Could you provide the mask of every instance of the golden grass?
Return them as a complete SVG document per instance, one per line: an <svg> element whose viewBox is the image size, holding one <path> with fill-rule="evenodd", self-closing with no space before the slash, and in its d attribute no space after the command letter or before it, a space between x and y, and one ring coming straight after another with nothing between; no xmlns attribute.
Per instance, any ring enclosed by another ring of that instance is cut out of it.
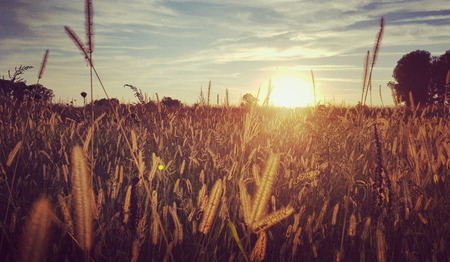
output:
<svg viewBox="0 0 450 262"><path fill-rule="evenodd" d="M254 231L257 232L261 231L261 230L265 231L266 230L275 224L278 223L283 220L290 216L294 211L295 210L291 207L288 207L281 209L272 213L268 215L262 219L256 222L252 225Z"/></svg>
<svg viewBox="0 0 450 262"><path fill-rule="evenodd" d="M269 108L255 108L253 114L235 109L213 111L209 108L185 108L172 112L162 105L161 114L141 106L122 105L116 108L117 112L134 112L142 122L128 125L125 116L116 120L109 107L101 119L93 125L87 120L68 120L83 114L83 109L48 107L32 109L24 105L13 111L6 107L0 106L2 134L8 134L9 143L0 135L2 186L7 193L8 186L14 185L10 199L1 201L4 208L9 204L12 211L6 213L2 223L4 240L1 247L14 247L18 229L24 218L23 200L35 199L45 187L51 201L57 202L57 240L50 243L56 260L80 260L80 250L68 246L81 243L84 233L78 233L78 227L85 224L76 209L84 205L93 220L89 253L93 260L170 260L172 255L175 261L192 257L199 261L220 261L226 256L242 262L253 252L261 258L263 237L260 232L265 231L267 241L264 259L297 260L359 260L374 261L380 259L439 261L447 258L447 231L443 226L449 218L444 209L448 204L448 158L450 150L447 145L449 125L447 117L435 109L414 108L415 113L404 108L370 109L362 113L355 108L328 107L320 111L283 113ZM86 141L92 126L97 130L92 133L97 145L94 149L95 176L92 182L89 175L85 176L87 188L84 194L73 177L77 168L87 172L87 163L77 164L70 152L74 144ZM135 188L137 205L146 209L136 213L137 227L124 230L122 212L128 188L139 175L143 174ZM378 192L374 188L378 159L389 173L392 183L390 191L381 169L383 204L393 203L389 214L385 205L376 217L372 195ZM258 123L259 130L242 151L242 141L245 123ZM214 193L214 182L221 183L221 194ZM129 148L119 126L123 126L130 141ZM273 163L272 152L280 152L278 163ZM80 195L88 196L83 204L76 203ZM378 144L374 139L374 123L377 124ZM23 141L17 153L13 154L17 141ZM260 218L255 220L255 209L261 209ZM132 132L137 138L133 150ZM68 221L73 218L72 235ZM164 170L158 170L158 164L164 164ZM10 257L13 251L2 249ZM230 234L231 224L236 232ZM365 247L355 252L355 247Z"/></svg>
<svg viewBox="0 0 450 262"><path fill-rule="evenodd" d="M218 179L215 183L208 198L208 202L205 208L204 214L200 223L199 227L199 231L206 235L209 231L212 225L215 215L217 211L222 194L222 180Z"/></svg>
<svg viewBox="0 0 450 262"><path fill-rule="evenodd" d="M63 215L65 225L66 229L69 233L73 235L74 233L74 229L73 222L69 206L66 201L65 197L63 197L60 193L58 196L58 205L60 206L62 215ZM66 198L69 199L70 199L70 197Z"/></svg>
<svg viewBox="0 0 450 262"><path fill-rule="evenodd" d="M277 169L280 156L279 154L272 154L269 158L265 169L263 172L261 180L261 184L257 189L255 198L252 204L252 210L250 220L254 223L261 219L267 209L267 205L269 200Z"/></svg>
<svg viewBox="0 0 450 262"><path fill-rule="evenodd" d="M39 81L42 77L44 73L48 58L49 54L49 49L47 49L44 54L43 59L41 63L41 66L39 71L38 76L37 84L39 84Z"/></svg>
<svg viewBox="0 0 450 262"><path fill-rule="evenodd" d="M76 237L80 247L86 251L89 251L92 246L92 219L93 219L90 199L91 185L86 159L83 151L80 146L73 147L71 156L72 174L71 178L74 202L74 210L76 225Z"/></svg>
<svg viewBox="0 0 450 262"><path fill-rule="evenodd" d="M258 239L252 251L250 258L251 261L257 260L262 261L265 257L267 242L267 234L264 230L259 233Z"/></svg>
<svg viewBox="0 0 450 262"><path fill-rule="evenodd" d="M46 257L50 236L50 230L52 219L52 206L50 200L44 197L36 201L33 205L32 210L25 225L20 242L20 252L17 261L46 261L49 259Z"/></svg>
<svg viewBox="0 0 450 262"><path fill-rule="evenodd" d="M22 141L19 141L11 152L9 153L8 158L6 164L7 167L11 166L12 162L13 162L15 157L21 148L23 143Z"/></svg>

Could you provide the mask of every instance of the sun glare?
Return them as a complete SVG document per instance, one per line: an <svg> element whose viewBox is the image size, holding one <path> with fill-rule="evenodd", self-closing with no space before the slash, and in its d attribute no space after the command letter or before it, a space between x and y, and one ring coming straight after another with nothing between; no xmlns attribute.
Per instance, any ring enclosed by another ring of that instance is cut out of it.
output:
<svg viewBox="0 0 450 262"><path fill-rule="evenodd" d="M314 95L313 88L311 83L306 82L300 78L291 76L285 76L273 80L273 90L270 99L275 106L288 107L302 107L314 104Z"/></svg>

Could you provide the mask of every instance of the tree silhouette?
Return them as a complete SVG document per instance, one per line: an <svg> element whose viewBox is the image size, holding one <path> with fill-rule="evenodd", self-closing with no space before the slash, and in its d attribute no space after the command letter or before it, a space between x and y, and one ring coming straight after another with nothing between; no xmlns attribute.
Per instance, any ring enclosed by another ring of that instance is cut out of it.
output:
<svg viewBox="0 0 450 262"><path fill-rule="evenodd" d="M8 74L9 80L5 80L4 76L1 77L0 82L0 96L5 97L9 99L14 99L20 102L25 100L28 101L35 101L39 100L43 101L47 101L51 100L54 95L52 90L45 87L40 84L27 85L25 80L20 76L26 73L24 72L34 67L30 66L22 66L16 67L13 74L9 69Z"/></svg>
<svg viewBox="0 0 450 262"><path fill-rule="evenodd" d="M399 101L404 101L408 105L410 105L409 93L411 92L414 104L420 103L423 104L429 102L430 93L428 88L431 74L431 68L430 64L431 60L430 52L423 50L416 50L405 55L398 61L393 73L393 76L397 83L394 86L395 91Z"/></svg>
<svg viewBox="0 0 450 262"><path fill-rule="evenodd" d="M117 98L106 99L108 98L103 98L99 100L95 100L94 103L95 106L101 106L99 107L106 106L112 106L121 104Z"/></svg>
<svg viewBox="0 0 450 262"><path fill-rule="evenodd" d="M249 93L248 93L244 95L241 100L241 106L244 107L250 107L256 105L258 101L258 99L254 97L254 96Z"/></svg>
<svg viewBox="0 0 450 262"><path fill-rule="evenodd" d="M15 82L11 80L6 80L0 79L0 90L1 96L6 97L10 99L15 99L20 102L25 100L30 101L34 100L49 101L54 95L52 90L45 87L40 84L28 85L23 81Z"/></svg>
<svg viewBox="0 0 450 262"><path fill-rule="evenodd" d="M164 97L161 102L163 105L168 106L173 106L177 107L182 106L182 104L179 100L175 99L173 99L170 97Z"/></svg>
<svg viewBox="0 0 450 262"><path fill-rule="evenodd" d="M53 92L52 90L45 87L40 84L35 84L28 86L28 87L24 96L25 99L32 100L50 101L54 96Z"/></svg>
<svg viewBox="0 0 450 262"><path fill-rule="evenodd" d="M429 89L431 97L432 102L440 104L445 104L446 95L445 97L446 89L446 77L448 72L450 68L450 49L442 55L438 57L433 57L431 63L431 77L429 85Z"/></svg>

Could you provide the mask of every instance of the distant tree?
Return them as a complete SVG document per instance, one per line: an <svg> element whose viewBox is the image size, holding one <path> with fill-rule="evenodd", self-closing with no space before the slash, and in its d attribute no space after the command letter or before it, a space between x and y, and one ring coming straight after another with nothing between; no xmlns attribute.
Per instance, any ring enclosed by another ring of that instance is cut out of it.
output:
<svg viewBox="0 0 450 262"><path fill-rule="evenodd" d="M40 84L29 85L29 86L24 83L26 82L12 82L11 80L7 80L1 79L0 84L1 96L6 97L11 99L15 99L20 102L23 101L32 101L34 100L47 101L51 100L54 95L52 90L45 87Z"/></svg>
<svg viewBox="0 0 450 262"><path fill-rule="evenodd" d="M244 107L248 107L255 106L259 100L252 95L248 93L244 95L241 100L241 106Z"/></svg>
<svg viewBox="0 0 450 262"><path fill-rule="evenodd" d="M431 57L429 51L420 50L416 50L405 55L398 61L393 73L393 76L396 81L394 88L399 101L404 101L408 105L410 105L409 93L411 93L415 104L419 103L424 104L429 102L430 100L429 84L431 75Z"/></svg>
<svg viewBox="0 0 450 262"><path fill-rule="evenodd" d="M103 98L99 100L95 100L94 103L95 106L105 106L116 105L120 104L119 100L117 98L105 99L107 98Z"/></svg>
<svg viewBox="0 0 450 262"><path fill-rule="evenodd" d="M45 87L40 84L29 85L24 98L29 100L33 100L50 101L54 96L53 92L52 90Z"/></svg>
<svg viewBox="0 0 450 262"><path fill-rule="evenodd" d="M15 69L13 74L9 69L8 74L9 80L5 80L4 75L0 81L0 96L19 101L36 101L34 100L46 101L50 100L54 95L52 90L45 87L40 84L26 85L26 81L20 76L27 70L33 68L32 66L21 66Z"/></svg>
<svg viewBox="0 0 450 262"><path fill-rule="evenodd" d="M175 99L173 99L170 97L164 97L161 102L164 105L170 107L174 106L177 107L182 106L182 104L179 100Z"/></svg>
<svg viewBox="0 0 450 262"><path fill-rule="evenodd" d="M431 61L431 76L429 86L430 97L432 102L440 104L445 104L446 95L445 97L446 89L446 78L447 74L450 69L450 49L442 55L438 57L433 57Z"/></svg>

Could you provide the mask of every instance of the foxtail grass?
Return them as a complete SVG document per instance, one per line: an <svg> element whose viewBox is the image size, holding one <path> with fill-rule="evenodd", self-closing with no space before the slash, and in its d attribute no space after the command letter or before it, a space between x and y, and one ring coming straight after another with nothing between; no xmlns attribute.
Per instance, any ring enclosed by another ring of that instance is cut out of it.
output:
<svg viewBox="0 0 450 262"><path fill-rule="evenodd" d="M64 197L60 194L58 196L58 205L60 206L62 215L63 215L65 227L65 228L72 236L74 233L74 229L73 222L69 206L71 206L67 204L67 202Z"/></svg>
<svg viewBox="0 0 450 262"><path fill-rule="evenodd" d="M370 72L368 74L369 51L367 53L364 71L364 77L362 97L361 101L361 105L365 105L366 104L367 96L372 87L372 84L371 84L373 69L376 63L384 31L384 18L380 18L380 29L376 37L375 43L373 48L372 57L370 63L371 64L370 68ZM367 77L367 84L366 81L366 75Z"/></svg>
<svg viewBox="0 0 450 262"><path fill-rule="evenodd" d="M259 261L262 261L265 257L267 242L267 235L266 231L261 231L259 234L258 239L252 251L250 258L251 261L254 261L255 259Z"/></svg>
<svg viewBox="0 0 450 262"><path fill-rule="evenodd" d="M269 158L261 179L261 183L256 192L256 196L252 205L252 215L250 219L251 222L254 223L261 219L267 209L267 205L271 194L272 188L276 174L276 170L278 166L280 155L278 154L272 154Z"/></svg>
<svg viewBox="0 0 450 262"><path fill-rule="evenodd" d="M87 50L89 54L92 54L94 49L93 36L93 31L94 25L93 20L94 16L93 11L93 5L92 0L86 0L85 3L85 29L87 41Z"/></svg>
<svg viewBox="0 0 450 262"><path fill-rule="evenodd" d="M199 231L206 235L209 231L211 227L219 205L219 202L221 198L223 189L222 184L222 180L220 179L215 182L215 183L213 187L209 196L208 204L206 206L202 220L199 226Z"/></svg>
<svg viewBox="0 0 450 262"><path fill-rule="evenodd" d="M285 219L291 215L294 211L293 207L289 206L274 212L268 215L262 219L256 222L252 225L254 232L264 231L268 229L277 223Z"/></svg>
<svg viewBox="0 0 450 262"><path fill-rule="evenodd" d="M92 246L92 212L90 196L91 188L91 180L89 176L89 172L84 152L80 146L75 146L72 150L71 158L72 172L71 178L74 202L74 209L76 225L76 238L81 248L86 251L89 251Z"/></svg>
<svg viewBox="0 0 450 262"><path fill-rule="evenodd" d="M8 167L12 165L12 163L14 160L14 159L21 148L23 143L22 141L19 141L14 148L9 154L7 160L6 166Z"/></svg>
<svg viewBox="0 0 450 262"><path fill-rule="evenodd" d="M40 80L42 77L44 73L46 66L48 58L49 53L49 49L47 49L44 54L43 59L41 63L41 65L38 75L38 79L36 85L38 85Z"/></svg>
<svg viewBox="0 0 450 262"><path fill-rule="evenodd" d="M52 218L52 206L50 200L44 197L36 201L33 205L32 209L25 226L20 242L20 252L17 261L47 261L48 259L46 256L50 234L50 230Z"/></svg>

